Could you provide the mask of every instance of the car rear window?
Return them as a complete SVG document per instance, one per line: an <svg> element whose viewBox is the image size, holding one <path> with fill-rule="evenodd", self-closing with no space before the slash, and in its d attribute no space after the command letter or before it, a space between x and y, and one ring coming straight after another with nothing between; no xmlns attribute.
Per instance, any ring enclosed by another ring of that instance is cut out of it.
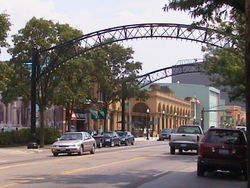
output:
<svg viewBox="0 0 250 188"><path fill-rule="evenodd" d="M201 134L201 131L199 127L195 126L182 126L177 129L177 133L181 133L194 134Z"/></svg>
<svg viewBox="0 0 250 188"><path fill-rule="evenodd" d="M212 131L208 131L206 138L206 142L215 143L232 144L237 144L242 145L246 144L246 141L244 136L242 132L238 131L226 130L210 130Z"/></svg>

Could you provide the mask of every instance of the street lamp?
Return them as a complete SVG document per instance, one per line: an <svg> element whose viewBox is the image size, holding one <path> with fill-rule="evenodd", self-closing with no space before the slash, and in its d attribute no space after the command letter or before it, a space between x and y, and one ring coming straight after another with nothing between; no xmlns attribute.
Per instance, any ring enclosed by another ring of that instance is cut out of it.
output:
<svg viewBox="0 0 250 188"><path fill-rule="evenodd" d="M146 119L147 133L147 138L145 139L149 140L149 126L148 119L148 115L150 111L148 108L146 111Z"/></svg>
<svg viewBox="0 0 250 188"><path fill-rule="evenodd" d="M185 114L185 124L187 124L187 114Z"/></svg>
<svg viewBox="0 0 250 188"><path fill-rule="evenodd" d="M165 126L165 110L163 110L162 113L162 127L164 130Z"/></svg>
<svg viewBox="0 0 250 188"><path fill-rule="evenodd" d="M175 112L174 115L174 124L175 128L177 128L176 121L177 121L176 117L177 119L176 115L177 117L177 112Z"/></svg>

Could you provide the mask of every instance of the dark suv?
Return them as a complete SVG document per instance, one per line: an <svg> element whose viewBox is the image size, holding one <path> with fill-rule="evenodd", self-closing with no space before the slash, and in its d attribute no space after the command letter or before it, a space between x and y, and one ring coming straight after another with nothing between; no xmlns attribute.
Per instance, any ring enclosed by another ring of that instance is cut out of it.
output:
<svg viewBox="0 0 250 188"><path fill-rule="evenodd" d="M213 128L208 130L206 134L200 143L199 148L199 152L197 164L197 176L204 176L205 171L210 171L221 170L232 171L245 174L244 175L246 179L247 177L247 148L246 136L243 131L235 129L217 128Z"/></svg>

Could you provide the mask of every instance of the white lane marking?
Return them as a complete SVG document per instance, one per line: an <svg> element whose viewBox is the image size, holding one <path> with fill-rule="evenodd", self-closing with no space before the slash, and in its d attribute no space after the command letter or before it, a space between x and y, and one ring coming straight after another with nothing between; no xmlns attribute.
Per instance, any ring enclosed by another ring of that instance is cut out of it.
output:
<svg viewBox="0 0 250 188"><path fill-rule="evenodd" d="M159 176L160 176L169 172L170 171L164 171L153 175L154 177Z"/></svg>

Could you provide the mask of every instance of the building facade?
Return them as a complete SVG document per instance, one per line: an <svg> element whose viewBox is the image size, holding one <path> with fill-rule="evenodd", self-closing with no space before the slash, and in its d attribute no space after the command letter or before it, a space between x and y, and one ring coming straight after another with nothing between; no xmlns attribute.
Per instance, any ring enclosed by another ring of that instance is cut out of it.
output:
<svg viewBox="0 0 250 188"><path fill-rule="evenodd" d="M193 103L194 107L192 108L196 111L193 114L192 120L198 124L200 124L203 128L205 130L212 126L217 127L219 127L220 123L220 119L219 110L221 105L220 96L220 91L217 89L213 87L209 87L202 85L189 84L173 83L161 83L160 86L167 86L175 93L176 97L184 99L187 97L191 97L191 98L195 99L196 103ZM203 111L204 113L201 112Z"/></svg>

